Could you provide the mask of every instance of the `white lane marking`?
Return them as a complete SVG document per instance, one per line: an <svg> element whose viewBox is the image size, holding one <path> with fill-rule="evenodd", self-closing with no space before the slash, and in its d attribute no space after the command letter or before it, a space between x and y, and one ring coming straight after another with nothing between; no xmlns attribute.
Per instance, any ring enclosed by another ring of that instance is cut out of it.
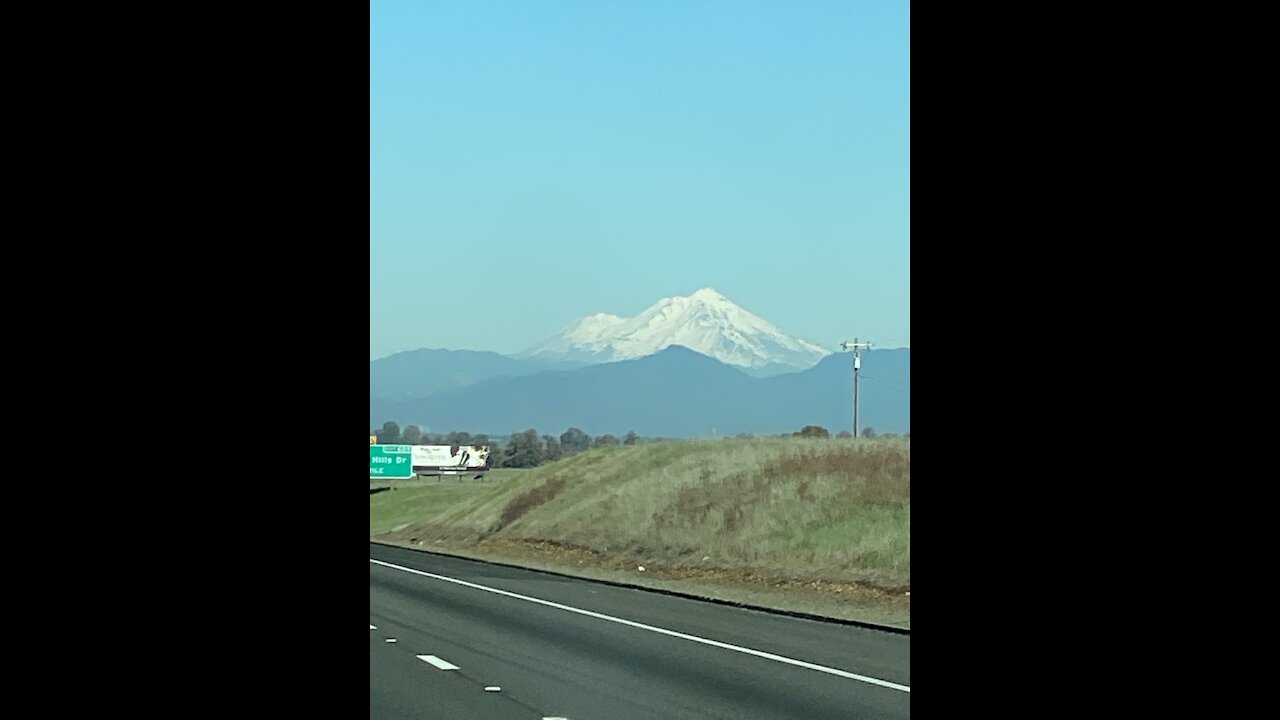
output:
<svg viewBox="0 0 1280 720"><path fill-rule="evenodd" d="M483 689L487 692L500 692L501 688L498 686L487 686Z"/></svg>
<svg viewBox="0 0 1280 720"><path fill-rule="evenodd" d="M370 630L374 630L377 629L375 625L370 624L369 627Z"/></svg>
<svg viewBox="0 0 1280 720"><path fill-rule="evenodd" d="M457 670L460 668L434 655L416 655L417 658L441 670L449 671L450 670Z"/></svg>
<svg viewBox="0 0 1280 720"><path fill-rule="evenodd" d="M553 717L543 717L542 720L567 720L569 719L562 717L557 716Z"/></svg>
<svg viewBox="0 0 1280 720"><path fill-rule="evenodd" d="M394 638L389 638L384 641L387 643L395 643L398 641Z"/></svg>
<svg viewBox="0 0 1280 720"><path fill-rule="evenodd" d="M617 623L694 642L754 656L909 693L911 687L891 682L753 649L713 640L582 609L528 596L393 564L370 558L371 563L451 583L542 605L594 618Z"/></svg>

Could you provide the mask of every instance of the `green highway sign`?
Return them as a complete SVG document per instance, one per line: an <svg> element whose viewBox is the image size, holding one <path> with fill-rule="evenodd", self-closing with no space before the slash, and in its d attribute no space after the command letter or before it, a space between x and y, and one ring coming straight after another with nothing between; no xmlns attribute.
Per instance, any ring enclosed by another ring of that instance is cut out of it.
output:
<svg viewBox="0 0 1280 720"><path fill-rule="evenodd" d="M414 476L412 465L412 445L370 445L370 479L409 479Z"/></svg>

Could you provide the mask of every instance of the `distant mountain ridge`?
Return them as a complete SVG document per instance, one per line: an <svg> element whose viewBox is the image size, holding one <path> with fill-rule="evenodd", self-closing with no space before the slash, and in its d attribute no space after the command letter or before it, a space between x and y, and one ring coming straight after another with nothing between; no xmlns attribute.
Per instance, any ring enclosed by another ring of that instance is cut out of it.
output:
<svg viewBox="0 0 1280 720"><path fill-rule="evenodd" d="M576 425L591 434L636 432L648 436L679 437L793 431L811 423L825 426L834 434L851 426L851 357L847 353L831 354L813 343L790 337L763 319L743 309L709 287L685 297L664 298L630 319L601 312L574 320L555 335L517 355L465 350L423 349L393 354L370 362L371 428L390 420L435 432L461 430L499 436L533 427L550 434ZM861 392L861 425L882 432L909 431L909 348L865 351Z"/></svg>
<svg viewBox="0 0 1280 720"><path fill-rule="evenodd" d="M581 363L548 361L539 359L518 359L487 351L421 349L396 353L370 362L370 398L402 398L419 397L447 389L462 387L495 377L525 375L546 370L579 367Z"/></svg>
<svg viewBox="0 0 1280 720"><path fill-rule="evenodd" d="M834 434L852 426L852 358L847 354L831 355L805 371L760 378L685 347L674 345L647 357L556 371L546 370L515 376L497 377L411 399L371 399L370 428L392 419L403 427L413 423L431 432L466 430L473 433L504 434L533 427L544 433L558 434L573 425L593 434L623 434L632 430L644 436L691 437L745 433L768 434L795 431L808 424L822 425ZM909 349L864 351L860 389L860 424L882 433L910 431Z"/></svg>

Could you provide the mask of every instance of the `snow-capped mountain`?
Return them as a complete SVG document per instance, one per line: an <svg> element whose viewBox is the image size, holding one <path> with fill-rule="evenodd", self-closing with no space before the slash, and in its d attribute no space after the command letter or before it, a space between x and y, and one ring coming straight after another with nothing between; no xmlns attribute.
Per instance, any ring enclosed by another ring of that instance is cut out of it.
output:
<svg viewBox="0 0 1280 720"><path fill-rule="evenodd" d="M549 339L525 352L523 356L597 363L633 359L651 355L673 345L681 345L730 365L749 370L773 368L783 371L809 368L831 352L811 343L790 337L765 320L745 310L712 289L704 288L684 297L664 298L634 317L626 318L600 313L575 320Z"/></svg>

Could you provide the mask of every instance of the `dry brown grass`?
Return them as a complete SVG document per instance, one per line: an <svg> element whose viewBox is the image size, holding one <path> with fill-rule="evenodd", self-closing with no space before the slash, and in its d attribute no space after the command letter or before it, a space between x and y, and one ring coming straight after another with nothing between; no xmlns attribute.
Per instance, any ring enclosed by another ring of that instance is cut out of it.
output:
<svg viewBox="0 0 1280 720"><path fill-rule="evenodd" d="M497 524L490 532L496 532L509 525L531 510L553 499L564 487L567 481L562 477L554 477L543 484L527 491L512 499L504 509Z"/></svg>

